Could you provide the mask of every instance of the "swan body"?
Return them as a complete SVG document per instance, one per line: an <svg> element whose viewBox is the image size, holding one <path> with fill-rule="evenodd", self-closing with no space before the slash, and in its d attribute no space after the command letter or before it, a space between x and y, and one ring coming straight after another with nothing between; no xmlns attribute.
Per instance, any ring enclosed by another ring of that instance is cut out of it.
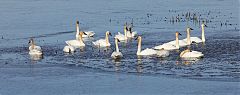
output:
<svg viewBox="0 0 240 95"><path fill-rule="evenodd" d="M42 55L42 50L40 46L35 45L34 41L35 40L31 39L29 41L30 46L29 47L29 54L32 55Z"/></svg>
<svg viewBox="0 0 240 95"><path fill-rule="evenodd" d="M116 37L115 39L116 51L113 52L111 56L113 59L119 59L123 57L122 53L119 51L118 44L119 41Z"/></svg>
<svg viewBox="0 0 240 95"><path fill-rule="evenodd" d="M84 42L82 38L82 35L86 34L84 32L80 32L79 34L79 38L75 40L71 40L65 41L67 45L75 47L84 47L85 46Z"/></svg>
<svg viewBox="0 0 240 95"><path fill-rule="evenodd" d="M93 45L100 47L109 47L111 45L109 41L109 35L110 35L112 34L108 31L107 30L105 39L100 39L94 42L93 43L92 41Z"/></svg>
<svg viewBox="0 0 240 95"><path fill-rule="evenodd" d="M204 42L198 37L190 37L190 39L191 43L196 42L194 43L199 43ZM187 42L187 38L186 38L184 39L182 40L186 42Z"/></svg>
<svg viewBox="0 0 240 95"><path fill-rule="evenodd" d="M182 40L179 40L179 47L183 47L188 45L187 44L186 41ZM166 44L170 44L176 46L176 40L172 41L171 41Z"/></svg>
<svg viewBox="0 0 240 95"><path fill-rule="evenodd" d="M169 51L167 50L162 49L162 50L157 51L156 55L158 56L156 57L165 57L169 56Z"/></svg>
<svg viewBox="0 0 240 95"><path fill-rule="evenodd" d="M169 50L173 50L180 49L175 46L171 44L165 43L165 44L153 47L155 48L153 49L161 50L159 49Z"/></svg>
<svg viewBox="0 0 240 95"><path fill-rule="evenodd" d="M141 51L142 52L137 52L137 55L153 55L157 54L157 51L149 48L147 48Z"/></svg>
<svg viewBox="0 0 240 95"><path fill-rule="evenodd" d="M72 46L65 46L63 50L63 51L67 53L71 53L75 51L75 48Z"/></svg>
<svg viewBox="0 0 240 95"><path fill-rule="evenodd" d="M204 56L205 55L201 53L203 52L193 51L192 51L188 49L186 50L185 50L180 53L180 57L183 58L199 58Z"/></svg>

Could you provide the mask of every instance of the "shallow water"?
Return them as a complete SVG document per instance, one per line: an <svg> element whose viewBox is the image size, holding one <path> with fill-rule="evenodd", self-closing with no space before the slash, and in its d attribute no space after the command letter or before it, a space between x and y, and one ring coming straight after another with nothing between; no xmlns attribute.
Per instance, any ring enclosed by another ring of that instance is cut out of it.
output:
<svg viewBox="0 0 240 95"><path fill-rule="evenodd" d="M52 0L48 1L28 0L12 0L10 1L1 1L0 12L0 30L2 39L0 39L0 67L2 71L0 75L7 76L33 76L27 72L20 72L16 74L5 69L13 68L13 69L34 67L35 68L48 68L60 67L69 69L86 70L105 73L118 72L125 74L140 74L148 76L166 76L172 78L181 78L201 80L209 80L230 82L239 82L240 72L240 53L239 44L240 40L239 29L239 0L205 0L197 1L185 0L181 1L171 0L151 0L147 2L144 0L126 0L116 1L104 0L98 1L80 0L69 0L58 1ZM114 49L113 36L110 40L112 46L107 49L100 49L93 47L91 42L104 37L105 31L110 30L114 35L118 32L122 32L123 25L126 21L134 23L134 29L143 37L142 48L150 48L169 41L174 40L176 30L183 34L180 39L186 38L185 28L189 26L194 29L191 35L200 37L201 33L200 23L204 20L208 27L205 29L206 40L206 44L196 44L191 46L192 49L203 52L204 58L193 61L185 61L180 59L178 55L185 48L182 48L178 51L172 51L169 57L165 58L148 57L140 58L136 57L137 45L135 40L120 44L120 49L124 56L122 60L116 62L109 57ZM74 39L75 31L75 21L80 20L80 26L82 30L91 30L96 32L95 38L85 40L86 48L77 50L74 54L67 54L62 52L66 40ZM43 59L37 60L32 60L28 54L28 40L32 37L34 37L38 45L42 46L44 54ZM40 76L52 76L63 75L68 76L68 74L61 72L51 72L47 70L46 73L41 73ZM198 20L188 19L184 16L187 12L194 13L198 16ZM182 19L176 22L177 15Z"/></svg>

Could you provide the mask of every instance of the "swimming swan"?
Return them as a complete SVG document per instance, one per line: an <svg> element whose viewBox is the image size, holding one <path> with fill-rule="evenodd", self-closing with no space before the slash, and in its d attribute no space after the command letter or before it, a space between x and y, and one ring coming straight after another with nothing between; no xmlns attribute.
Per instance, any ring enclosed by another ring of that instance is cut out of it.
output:
<svg viewBox="0 0 240 95"><path fill-rule="evenodd" d="M109 41L109 34L111 37L111 34L108 30L105 34L105 36L106 34L105 39L100 39L94 42L93 43L92 41L93 45L100 47L109 47L111 45Z"/></svg>
<svg viewBox="0 0 240 95"><path fill-rule="evenodd" d="M201 24L202 32L201 40L199 37L190 37L191 43L193 42L198 43L205 42L205 31L204 27L208 27L204 24ZM189 30L187 31L187 35L191 36L190 35L190 32L188 32ZM187 41L187 39L184 39L184 41Z"/></svg>
<svg viewBox="0 0 240 95"><path fill-rule="evenodd" d="M183 58L199 58L204 56L205 55L201 53L203 52L193 51L189 49L187 49L185 50L180 53L180 57Z"/></svg>
<svg viewBox="0 0 240 95"><path fill-rule="evenodd" d="M119 41L116 37L115 39L116 51L113 52L111 56L113 59L119 59L123 57L122 53L119 51L118 44Z"/></svg>
<svg viewBox="0 0 240 95"><path fill-rule="evenodd" d="M135 39L138 40L138 44L137 55L153 55L157 54L156 50L151 49L147 48L146 49L141 51L141 44L142 38L143 37L139 36Z"/></svg>
<svg viewBox="0 0 240 95"><path fill-rule="evenodd" d="M165 43L161 45L155 46L154 49L161 50L159 49L170 50L174 50L179 49L180 46L179 43L180 45L179 41L179 37L177 36L182 35L178 32L175 33L176 37L176 40L166 43ZM181 46L187 45L185 42L181 40Z"/></svg>
<svg viewBox="0 0 240 95"><path fill-rule="evenodd" d="M92 37L95 35L94 31L84 31L85 34L82 35L83 38ZM79 21L76 21L76 39L79 39L80 36L79 35L80 32Z"/></svg>
<svg viewBox="0 0 240 95"><path fill-rule="evenodd" d="M187 46L187 45L186 41L180 40L179 39L179 35L182 35L178 32L175 33L176 36L176 40L168 42L167 44L172 44L173 45L178 49L181 47Z"/></svg>
<svg viewBox="0 0 240 95"><path fill-rule="evenodd" d="M80 32L79 34L79 38L75 40L71 40L65 41L67 45L68 44L69 46L78 47L84 47L85 45L83 40L82 35L86 33L84 32Z"/></svg>
<svg viewBox="0 0 240 95"><path fill-rule="evenodd" d="M31 38L29 41L30 46L29 47L29 54L32 55L42 55L42 51L40 46L35 45L34 40Z"/></svg>
<svg viewBox="0 0 240 95"><path fill-rule="evenodd" d="M124 34L121 34L119 31L117 35L115 35L115 39L116 38L121 41L126 41L127 39L127 32L128 31L124 30ZM125 25L124 24L124 26L125 26Z"/></svg>

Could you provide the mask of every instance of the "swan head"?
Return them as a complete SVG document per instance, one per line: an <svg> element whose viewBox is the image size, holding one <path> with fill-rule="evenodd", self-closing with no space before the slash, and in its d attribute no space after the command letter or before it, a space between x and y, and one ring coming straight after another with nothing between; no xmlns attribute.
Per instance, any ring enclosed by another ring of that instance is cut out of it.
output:
<svg viewBox="0 0 240 95"><path fill-rule="evenodd" d="M207 27L207 25L203 23L200 25L203 27Z"/></svg>
<svg viewBox="0 0 240 95"><path fill-rule="evenodd" d="M141 36L139 36L134 39L139 41L141 38Z"/></svg>
<svg viewBox="0 0 240 95"><path fill-rule="evenodd" d="M178 32L175 33L177 37L179 35L182 36L182 34Z"/></svg>
<svg viewBox="0 0 240 95"><path fill-rule="evenodd" d="M31 38L28 43L31 44L35 43L34 42L33 38Z"/></svg>
<svg viewBox="0 0 240 95"><path fill-rule="evenodd" d="M111 32L107 31L106 34L107 35L108 35L112 36Z"/></svg>
<svg viewBox="0 0 240 95"><path fill-rule="evenodd" d="M79 21L76 21L76 24L79 24Z"/></svg>
<svg viewBox="0 0 240 95"><path fill-rule="evenodd" d="M187 31L188 31L195 30L193 29L189 27L188 26Z"/></svg>
<svg viewBox="0 0 240 95"><path fill-rule="evenodd" d="M79 34L80 36L84 35L88 35L84 32L82 30Z"/></svg>

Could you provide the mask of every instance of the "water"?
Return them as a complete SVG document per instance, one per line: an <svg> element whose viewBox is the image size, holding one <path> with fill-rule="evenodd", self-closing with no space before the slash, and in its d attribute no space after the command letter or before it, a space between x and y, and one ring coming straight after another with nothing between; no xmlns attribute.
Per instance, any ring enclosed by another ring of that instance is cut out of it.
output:
<svg viewBox="0 0 240 95"><path fill-rule="evenodd" d="M196 1L186 0L180 1L170 0L151 0L147 2L143 0L123 0L119 1L103 0L98 1L80 0L66 0L58 1L52 0L48 1L28 0L17 1L17 0L0 1L0 22L0 47L0 75L7 79L15 77L37 78L30 68L37 70L36 76L41 77L62 77L60 76L72 77L76 75L80 72L100 72L104 74L108 73L113 74L117 72L126 75L139 75L159 77L168 77L171 79L179 79L212 81L227 82L235 82L239 84L240 69L239 28L239 1L235 0L206 0ZM142 38L142 48L150 48L169 41L174 40L176 30L183 34L180 39L186 38L186 27L191 27L194 29L190 36L201 36L201 31L200 25L203 20L208 26L205 31L206 39L206 43L193 45L190 47L194 50L203 52L204 58L193 61L184 61L179 58L179 53L185 48L182 48L178 51L172 51L169 57L165 58L148 57L140 58L136 57L137 43L134 39L126 43L121 43L119 48L125 57L117 63L109 57L114 50L114 42L113 37L110 37L111 47L107 49L100 49L93 47L91 42L104 37L106 31L110 31L114 34L123 31L122 27L125 22L131 23L133 20L134 28ZM77 50L74 54L67 54L62 52L66 40L74 39L75 31L75 21L80 20L80 26L82 30L91 30L96 32L95 38L85 40L86 48ZM44 54L43 59L37 60L32 60L28 53L28 41L31 37L35 37L36 43L42 47ZM190 11L192 18L195 13L198 20L188 19L184 15ZM57 71L51 72L51 69L60 69L60 72ZM15 69L18 73L14 72ZM62 71L62 69L67 71Z"/></svg>

